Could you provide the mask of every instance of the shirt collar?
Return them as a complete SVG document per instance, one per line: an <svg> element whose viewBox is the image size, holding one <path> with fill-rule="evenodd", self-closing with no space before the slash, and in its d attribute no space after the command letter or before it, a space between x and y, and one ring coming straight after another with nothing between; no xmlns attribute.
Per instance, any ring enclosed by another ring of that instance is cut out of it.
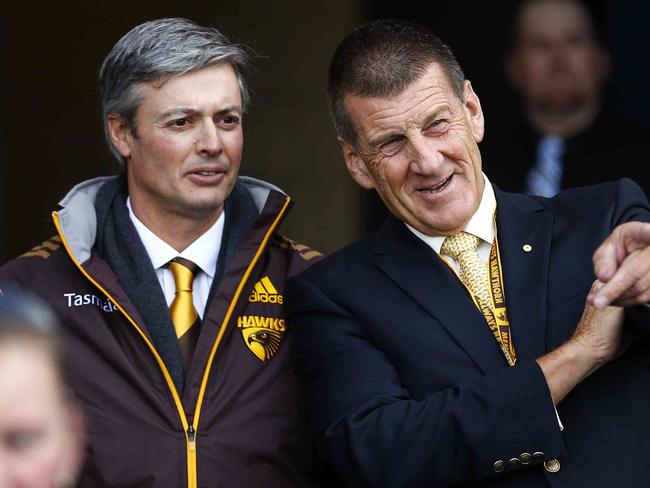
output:
<svg viewBox="0 0 650 488"><path fill-rule="evenodd" d="M180 254L171 246L155 234L140 221L133 212L130 202L130 197L127 197L126 205L128 209L130 217L155 269L163 267L172 259L179 256L189 260L196 264L199 268L211 278L214 277L222 239L225 219L225 209L215 223L204 233L193 242Z"/></svg>
<svg viewBox="0 0 650 488"><path fill-rule="evenodd" d="M496 200L493 188L490 182L485 174L483 174L484 182L484 190L479 207L463 230L476 236L491 245L494 241L495 231L494 217L496 206ZM438 253L446 236L429 236L417 230L408 224L404 225Z"/></svg>

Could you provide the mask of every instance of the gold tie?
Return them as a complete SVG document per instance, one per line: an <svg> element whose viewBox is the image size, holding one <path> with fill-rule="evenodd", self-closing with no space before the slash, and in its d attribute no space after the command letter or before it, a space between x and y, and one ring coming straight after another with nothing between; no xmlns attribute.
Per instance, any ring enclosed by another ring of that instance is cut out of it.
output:
<svg viewBox="0 0 650 488"><path fill-rule="evenodd" d="M471 234L464 232L446 237L441 247L440 254L450 256L458 262L460 266L459 278L469 291L481 301L483 305L492 309L493 305L490 295L488 281L488 272L487 265L481 259L477 251L479 242L479 238Z"/></svg>
<svg viewBox="0 0 650 488"><path fill-rule="evenodd" d="M198 270L198 266L191 261L178 257L169 262L169 268L172 273L176 287L175 296L170 306L170 313L180 347L183 360L184 369L186 374L189 368L200 330L198 314L193 303L192 286L195 275Z"/></svg>

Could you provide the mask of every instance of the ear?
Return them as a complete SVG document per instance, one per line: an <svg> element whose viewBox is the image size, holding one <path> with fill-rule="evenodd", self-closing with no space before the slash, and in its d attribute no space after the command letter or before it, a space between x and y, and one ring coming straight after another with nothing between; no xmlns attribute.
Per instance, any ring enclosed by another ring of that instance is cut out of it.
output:
<svg viewBox="0 0 650 488"><path fill-rule="evenodd" d="M133 138L131 128L129 127L121 116L112 112L107 115L107 123L108 135L113 145L124 158L128 159L131 154L131 142Z"/></svg>
<svg viewBox="0 0 650 488"><path fill-rule="evenodd" d="M363 188L369 190L374 188L374 182L366 166L358 152L352 144L340 137L337 138L341 146L343 154L348 170L355 182Z"/></svg>
<svg viewBox="0 0 650 488"><path fill-rule="evenodd" d="M483 139L484 131L484 118L479 98L474 91L469 80L465 80L463 89L464 107L467 114L475 141L478 143Z"/></svg>

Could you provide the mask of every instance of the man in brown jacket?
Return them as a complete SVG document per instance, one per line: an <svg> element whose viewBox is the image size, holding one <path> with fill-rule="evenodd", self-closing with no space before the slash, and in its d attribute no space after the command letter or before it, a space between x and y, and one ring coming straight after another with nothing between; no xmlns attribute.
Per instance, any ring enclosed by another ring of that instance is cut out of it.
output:
<svg viewBox="0 0 650 488"><path fill-rule="evenodd" d="M162 19L138 25L121 39L104 60L100 74L105 134L111 150L125 168L120 176L94 179L75 185L52 215L57 235L1 268L0 279L17 281L45 297L63 319L73 390L84 406L89 418L88 451L80 487L308 487L312 459L288 354L291 337L283 316L283 291L286 278L304 269L318 253L276 234L292 200L270 183L238 176L243 143L242 120L249 95L242 77L247 54L214 29L202 27L184 19Z"/></svg>

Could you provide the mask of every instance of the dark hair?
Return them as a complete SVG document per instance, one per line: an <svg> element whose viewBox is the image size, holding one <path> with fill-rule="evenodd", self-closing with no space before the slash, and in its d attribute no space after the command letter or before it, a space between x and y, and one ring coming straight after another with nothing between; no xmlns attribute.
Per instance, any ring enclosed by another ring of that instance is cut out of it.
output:
<svg viewBox="0 0 650 488"><path fill-rule="evenodd" d="M337 134L356 147L357 141L355 128L345 109L344 98L348 94L364 97L388 97L397 95L422 76L432 63L438 63L448 77L456 95L461 99L463 98L464 73L450 49L437 36L424 26L406 20L377 20L358 27L345 38L335 51L329 67L328 88L329 108Z"/></svg>

